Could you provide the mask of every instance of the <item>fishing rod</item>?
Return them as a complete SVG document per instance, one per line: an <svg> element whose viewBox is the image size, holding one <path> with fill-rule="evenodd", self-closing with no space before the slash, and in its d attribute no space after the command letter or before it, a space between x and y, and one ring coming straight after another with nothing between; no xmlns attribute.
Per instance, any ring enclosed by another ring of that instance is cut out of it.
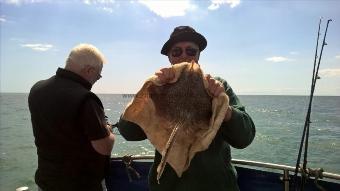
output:
<svg viewBox="0 0 340 191"><path fill-rule="evenodd" d="M302 168L304 171L305 172L307 160L308 142L309 136L309 132L310 122L311 124L310 118L312 102L314 91L315 84L317 77L316 73L315 72L316 66L316 62L318 57L317 55L318 51L318 47L320 34L320 27L322 20L322 16L319 21L318 31L316 48L315 50L315 54L314 61L312 78L309 105L308 109L304 126L303 135L302 139L301 140L299 153L298 158L298 162L296 163L296 167L294 176L294 183L296 183L297 174L300 163L302 148L304 139L305 140L305 144L304 159L303 168ZM305 180L304 176L300 176L304 178L301 179L301 190L305 189L304 188ZM297 191L297 187L296 185L296 189ZM306 135L306 140L305 138Z"/></svg>
<svg viewBox="0 0 340 191"><path fill-rule="evenodd" d="M311 121L310 120L311 110L314 93L316 82L316 80L321 78L318 75L318 73L319 69L324 46L328 44L325 41L327 33L329 22L333 20L328 19L326 29L324 35L323 42L321 47L320 56L318 57L317 55L318 47L320 32L320 27L322 19L320 17L318 31L316 48L314 60L314 64L313 71L311 89L309 103L306 117L303 132L302 138L300 144L299 152L296 164L293 182L296 191L298 190L297 181L297 175L300 163L303 145L305 146L304 153L304 160L303 165L301 171L301 183L300 191L304 190L304 186L307 180L307 178L305 172L306 172L308 147L309 133L309 129ZM319 58L318 62L316 68L316 62L317 58Z"/></svg>
<svg viewBox="0 0 340 191"><path fill-rule="evenodd" d="M294 176L293 183L295 186L295 190L297 191L297 187L296 183L297 175L299 167L301 156L302 148L306 133L306 129L307 125L306 126L309 110L310 112L310 108L309 106L308 109L307 114L303 131L302 138L300 144L300 146L297 160L295 170ZM320 32L320 27L322 19L321 17L319 21L318 31L316 47L315 52L314 63L312 79L311 88L311 92L310 94L311 96L313 89L315 74L316 64L318 48ZM309 105L310 106L311 104L311 97L310 95Z"/></svg>

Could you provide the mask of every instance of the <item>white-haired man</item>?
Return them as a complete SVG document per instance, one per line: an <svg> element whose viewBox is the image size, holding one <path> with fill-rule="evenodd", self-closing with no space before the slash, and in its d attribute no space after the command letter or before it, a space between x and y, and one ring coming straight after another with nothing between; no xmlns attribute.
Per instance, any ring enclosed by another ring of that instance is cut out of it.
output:
<svg viewBox="0 0 340 191"><path fill-rule="evenodd" d="M109 159L115 139L106 122L103 106L100 100L95 94L90 91L94 83L101 78L101 73L104 61L104 56L97 48L89 44L80 44L73 48L68 57L64 69L58 67L57 74L48 79L37 82L31 89L28 100L33 130L38 157L38 168L35 175L35 180L39 188L44 191L53 190L79 190L96 191L103 190L102 183L105 173L108 169Z"/></svg>

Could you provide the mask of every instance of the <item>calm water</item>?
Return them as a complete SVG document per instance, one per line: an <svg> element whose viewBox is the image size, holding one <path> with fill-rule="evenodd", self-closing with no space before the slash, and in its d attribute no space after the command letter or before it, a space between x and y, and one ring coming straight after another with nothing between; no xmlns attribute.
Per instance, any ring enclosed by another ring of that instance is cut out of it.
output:
<svg viewBox="0 0 340 191"><path fill-rule="evenodd" d="M294 166L297 158L298 148L302 132L308 99L306 96L240 96L241 101L245 105L248 112L253 118L257 128L257 133L254 141L250 146L242 150L233 149L232 154L233 158L243 159L284 164ZM26 185L35 191L34 179L34 175L37 164L37 159L27 103L27 94L0 94L0 191L13 191L15 188ZM310 167L322 167L329 172L340 173L340 97L315 97L313 107L308 159ZM127 142L121 136L117 135L117 139L112 155L117 156L128 154L136 154L149 155L154 153L154 149L147 141L135 142ZM125 106L130 100L130 98L125 98L121 95L99 95L105 107L106 113L112 123L116 122Z"/></svg>

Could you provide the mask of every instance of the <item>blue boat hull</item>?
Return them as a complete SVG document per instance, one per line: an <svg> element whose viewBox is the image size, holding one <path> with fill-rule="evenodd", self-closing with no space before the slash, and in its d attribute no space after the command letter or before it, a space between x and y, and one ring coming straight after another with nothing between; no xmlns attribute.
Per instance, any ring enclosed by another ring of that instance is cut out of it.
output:
<svg viewBox="0 0 340 191"><path fill-rule="evenodd" d="M148 174L152 161L133 161L131 165L140 175L139 179L134 173L130 173L130 179L127 172L126 165L121 160L117 160L111 159L111 166L109 174L106 178L106 184L108 191L148 191ZM278 173L259 170L235 166L238 174L238 180L239 186L241 191L284 191L284 185L282 179L282 174ZM324 188L328 191L340 191L340 184L336 183L319 180L318 183ZM318 191L319 189L315 186L314 182L311 178L305 186L305 191ZM292 184L290 190L293 190ZM289 178L292 179L292 176Z"/></svg>

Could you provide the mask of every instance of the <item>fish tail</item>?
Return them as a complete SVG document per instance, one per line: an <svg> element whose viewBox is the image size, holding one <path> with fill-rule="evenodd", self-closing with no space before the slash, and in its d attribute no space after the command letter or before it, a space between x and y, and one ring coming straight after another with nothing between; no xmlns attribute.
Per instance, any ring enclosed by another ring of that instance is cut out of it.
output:
<svg viewBox="0 0 340 191"><path fill-rule="evenodd" d="M177 134L179 127L183 125L181 124L183 123L179 122L175 124L171 134L168 140L165 148L162 152L162 158L160 163L157 168L157 181L159 185L160 183L159 181L164 171L167 159L170 151L175 140L175 138Z"/></svg>

